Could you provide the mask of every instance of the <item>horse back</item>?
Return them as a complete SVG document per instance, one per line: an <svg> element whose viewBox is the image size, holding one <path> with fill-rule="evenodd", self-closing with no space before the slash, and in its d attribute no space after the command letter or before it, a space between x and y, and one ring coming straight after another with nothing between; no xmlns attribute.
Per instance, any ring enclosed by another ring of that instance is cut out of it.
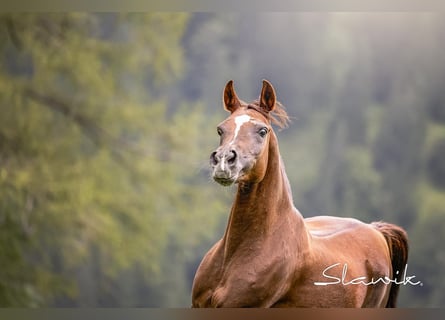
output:
<svg viewBox="0 0 445 320"><path fill-rule="evenodd" d="M390 253L384 236L371 224L367 224L356 219L325 216L304 219L310 239L310 256L304 268L299 270L294 287L299 289L294 292L293 300L294 305L309 306L327 306L372 307L385 306L388 296L389 286L381 282L372 285L350 284L355 279L363 279L363 282L369 282L373 279L392 276ZM321 283L330 283L327 285L317 285Z"/></svg>

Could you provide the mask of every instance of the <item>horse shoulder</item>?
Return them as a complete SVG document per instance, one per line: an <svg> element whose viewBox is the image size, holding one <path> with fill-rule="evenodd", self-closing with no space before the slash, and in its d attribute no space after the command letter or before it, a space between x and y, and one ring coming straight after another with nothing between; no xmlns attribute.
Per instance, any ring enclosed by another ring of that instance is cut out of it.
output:
<svg viewBox="0 0 445 320"><path fill-rule="evenodd" d="M221 272L223 259L222 256L222 240L220 240L208 251L202 260L196 272L192 289L192 303L194 307L199 306L207 305L211 297L221 278Z"/></svg>
<svg viewBox="0 0 445 320"><path fill-rule="evenodd" d="M278 257L266 258L262 253L256 258L252 257L250 261L243 259L232 263L230 267L230 273L227 269L224 273L225 275L216 289L212 297L212 305L219 307L269 307L275 303L289 288L289 277L292 269L285 264Z"/></svg>

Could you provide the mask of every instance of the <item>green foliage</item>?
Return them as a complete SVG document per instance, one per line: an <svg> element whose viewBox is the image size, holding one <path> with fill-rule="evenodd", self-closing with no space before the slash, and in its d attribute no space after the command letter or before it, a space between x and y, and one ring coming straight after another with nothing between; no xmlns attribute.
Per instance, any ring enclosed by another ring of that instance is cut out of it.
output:
<svg viewBox="0 0 445 320"><path fill-rule="evenodd" d="M210 203L204 201L213 197L205 179L199 180L201 150L209 148L202 108L185 105L171 117L167 112L168 99L158 94L165 85L178 78L184 68L180 41L187 19L187 14L71 14L22 14L1 16L1 56L6 63L0 69L1 87L0 116L0 260L3 266L0 281L0 306L26 306L59 304L78 305L118 305L125 299L108 286L110 282L117 286L127 270L138 270L146 286L156 286L166 264L163 255L170 246L175 246L176 255L183 251L185 256L175 262L182 266L195 258L195 252L187 251L203 242L215 223L214 213L221 209L217 199ZM150 305L150 293L133 303ZM181 294L187 294L189 288L183 288ZM197 222L208 225L203 230ZM100 297L110 295L109 301Z"/></svg>
<svg viewBox="0 0 445 320"><path fill-rule="evenodd" d="M428 158L427 162L428 166L428 175L430 180L433 185L439 189L445 189L445 162L443 161L443 157L445 153L445 139L444 139L437 142L433 147L431 153Z"/></svg>

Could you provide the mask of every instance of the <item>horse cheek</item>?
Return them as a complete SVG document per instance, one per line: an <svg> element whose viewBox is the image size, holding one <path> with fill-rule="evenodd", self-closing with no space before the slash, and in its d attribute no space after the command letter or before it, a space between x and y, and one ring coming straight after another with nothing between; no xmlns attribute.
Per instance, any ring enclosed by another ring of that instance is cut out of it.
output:
<svg viewBox="0 0 445 320"><path fill-rule="evenodd" d="M258 182L262 181L264 178L267 170L268 164L268 148L263 148L260 153L257 159L257 160L254 170L255 168L255 178L256 176ZM269 144L265 144L266 146Z"/></svg>

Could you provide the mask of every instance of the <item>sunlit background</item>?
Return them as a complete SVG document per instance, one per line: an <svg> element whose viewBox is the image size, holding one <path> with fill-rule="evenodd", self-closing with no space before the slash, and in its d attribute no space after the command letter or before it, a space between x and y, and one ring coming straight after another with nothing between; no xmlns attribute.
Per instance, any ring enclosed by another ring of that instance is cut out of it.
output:
<svg viewBox="0 0 445 320"><path fill-rule="evenodd" d="M191 303L190 292L195 271L205 252L223 235L235 189L218 186L209 178L208 155L217 145L216 125L226 117L221 100L224 84L232 78L240 98L250 101L258 97L262 78L271 81L293 120L290 127L278 132L280 148L292 186L295 204L305 217L322 214L353 217L367 221L383 220L404 226L410 238L409 274L423 282L424 286L401 286L399 307L437 307L445 305L445 53L445 19L433 13L259 13L95 14L91 13L43 14L1 14L0 24L0 306L95 307L189 307Z"/></svg>

